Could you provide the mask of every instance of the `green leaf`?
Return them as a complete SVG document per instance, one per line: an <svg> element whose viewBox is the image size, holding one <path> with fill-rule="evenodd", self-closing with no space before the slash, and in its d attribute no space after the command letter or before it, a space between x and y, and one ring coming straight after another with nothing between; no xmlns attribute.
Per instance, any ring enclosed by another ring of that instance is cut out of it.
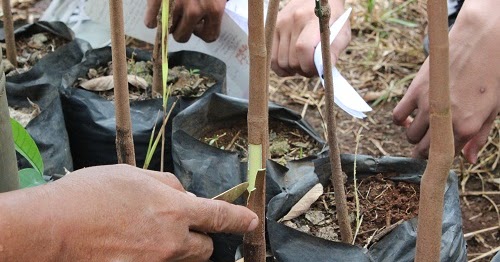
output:
<svg viewBox="0 0 500 262"><path fill-rule="evenodd" d="M418 26L418 24L416 23L405 20L404 20L397 18L392 18L392 17L387 19L388 22L399 24L404 26L413 28Z"/></svg>
<svg viewBox="0 0 500 262"><path fill-rule="evenodd" d="M44 166L42 158L38 148L34 141L28 132L24 128L22 125L15 120L11 118L11 123L16 151L29 161L33 168L42 175L44 171Z"/></svg>
<svg viewBox="0 0 500 262"><path fill-rule="evenodd" d="M36 186L46 184L46 182L43 178L43 177L36 169L32 168L27 168L19 171L19 175L20 187L23 188L33 187Z"/></svg>

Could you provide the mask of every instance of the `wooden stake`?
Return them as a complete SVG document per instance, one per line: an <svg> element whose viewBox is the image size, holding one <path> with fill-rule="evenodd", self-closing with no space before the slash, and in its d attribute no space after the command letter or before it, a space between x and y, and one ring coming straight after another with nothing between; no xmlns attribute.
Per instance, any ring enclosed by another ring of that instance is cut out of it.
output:
<svg viewBox="0 0 500 262"><path fill-rule="evenodd" d="M429 94L430 110L429 121L430 142L429 160L421 182L417 236L416 256L415 261L422 262L435 262L440 261L440 253L442 229L442 220L445 186L454 157L454 146L450 102L449 79L449 54L447 12L447 2L440 0L428 0L428 8L430 52L430 79Z"/></svg>
<svg viewBox="0 0 500 262"><path fill-rule="evenodd" d="M17 63L17 55L15 41L13 22L13 18L12 17L10 0L2 0L3 15L4 29L6 46L6 52L7 58L13 66L17 68L18 64Z"/></svg>
<svg viewBox="0 0 500 262"><path fill-rule="evenodd" d="M6 80L2 65L0 68L0 193L15 190L19 188L19 181L16 156L11 124L9 114L5 85ZM0 48L0 65L2 61L2 52Z"/></svg>
<svg viewBox="0 0 500 262"><path fill-rule="evenodd" d="M127 75L127 68L125 36L124 29L123 6L122 0L110 0L109 3L111 28L112 28L111 36L112 50L113 72L116 119L116 140L118 163L125 163L134 166L136 165L131 123L129 97Z"/></svg>
<svg viewBox="0 0 500 262"><path fill-rule="evenodd" d="M324 79L325 85L327 126L329 150L329 154L332 172L331 181L334 187L338 222L339 224L342 242L347 243L352 243L353 237L349 217L344 184L344 176L341 168L340 153L336 132L336 123L334 107L334 92L332 72L332 65L330 51L330 31L329 24L331 13L328 0L316 0L316 13L320 21L321 43L323 63L324 67Z"/></svg>

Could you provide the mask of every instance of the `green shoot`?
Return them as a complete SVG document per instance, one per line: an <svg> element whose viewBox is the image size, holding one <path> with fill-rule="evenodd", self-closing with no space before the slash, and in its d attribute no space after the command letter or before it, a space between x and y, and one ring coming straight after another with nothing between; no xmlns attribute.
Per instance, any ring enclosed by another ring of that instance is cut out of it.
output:
<svg viewBox="0 0 500 262"><path fill-rule="evenodd" d="M198 75L200 74L200 70L198 69L189 69L189 73L192 77L194 75Z"/></svg>

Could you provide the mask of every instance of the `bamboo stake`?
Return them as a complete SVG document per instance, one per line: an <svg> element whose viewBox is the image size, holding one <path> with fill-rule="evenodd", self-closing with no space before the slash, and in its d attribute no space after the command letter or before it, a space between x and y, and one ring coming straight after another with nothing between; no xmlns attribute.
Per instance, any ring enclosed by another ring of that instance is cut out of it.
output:
<svg viewBox="0 0 500 262"><path fill-rule="evenodd" d="M421 182L418 226L417 230L416 261L421 262L434 262L440 260L440 253L442 229L442 219L444 200L444 189L454 157L454 146L450 102L449 79L449 49L448 40L447 7L446 1L436 0L428 0L428 7L430 54L430 77L429 96L430 110L429 121L430 142L429 160Z"/></svg>
<svg viewBox="0 0 500 262"><path fill-rule="evenodd" d="M15 41L13 22L13 18L12 17L10 0L2 0L3 17L5 37L6 46L6 52L7 58L13 66L17 68L18 64L17 63L17 55Z"/></svg>
<svg viewBox="0 0 500 262"><path fill-rule="evenodd" d="M248 39L250 58L250 70L249 105L247 120L248 124L249 154L249 167L248 174L250 195L249 196L247 206L259 216L259 226L252 232L244 235L244 253L245 261L250 262L264 262L266 254L265 231L265 172L258 172L262 175L257 175L257 171L265 169L268 149L268 114L267 75L266 71L267 67L266 50L264 23L264 7L263 0L248 0L248 9L252 14L249 18L249 35Z"/></svg>
<svg viewBox="0 0 500 262"><path fill-rule="evenodd" d="M19 188L19 182L15 149L14 142L8 109L8 105L5 87L5 75L3 70L3 66L0 66L0 193L15 190ZM2 52L0 48L0 65L2 61Z"/></svg>
<svg viewBox="0 0 500 262"><path fill-rule="evenodd" d="M330 51L330 31L329 24L331 13L329 4L327 0L316 0L316 13L320 21L321 42L324 71L324 80L325 84L327 127L329 149L329 154L332 172L331 181L334 187L338 222L339 224L342 242L347 243L351 243L353 238L348 212L344 183L343 173L341 168L340 153L336 132L336 123L334 107L334 93L331 58Z"/></svg>
<svg viewBox="0 0 500 262"><path fill-rule="evenodd" d="M131 123L129 99L127 75L127 69L125 36L124 29L123 7L122 0L109 0L111 29L112 28L111 36L113 69L113 75L115 99L116 123L116 140L118 163L125 163L134 166L136 165Z"/></svg>

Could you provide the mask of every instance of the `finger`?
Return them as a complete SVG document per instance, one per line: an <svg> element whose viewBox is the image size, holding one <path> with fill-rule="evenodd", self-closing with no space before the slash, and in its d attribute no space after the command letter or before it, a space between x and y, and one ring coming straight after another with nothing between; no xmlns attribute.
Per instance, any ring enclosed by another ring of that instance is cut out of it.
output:
<svg viewBox="0 0 500 262"><path fill-rule="evenodd" d="M219 37L221 29L222 16L217 14L212 14L210 15L206 15L203 19L204 23L203 21L202 27L196 27L194 31L194 34L199 37L206 42L209 43L214 41Z"/></svg>
<svg viewBox="0 0 500 262"><path fill-rule="evenodd" d="M200 198L193 198L189 200L192 201L191 209L188 215L191 217L191 222L190 229L201 232L207 232L214 233L218 232L231 233L243 233L252 231L258 224L258 219L257 215L245 207L227 203L223 201Z"/></svg>
<svg viewBox="0 0 500 262"><path fill-rule="evenodd" d="M172 35L177 42L183 43L187 42L190 38L194 30L196 25L201 22L202 16L200 7L196 6L190 6L188 7L183 7L182 15L175 30L176 31L172 31Z"/></svg>
<svg viewBox="0 0 500 262"><path fill-rule="evenodd" d="M279 65L278 64L278 59L280 36L277 31L276 31L274 35L274 39L272 48L271 61L271 69L279 76L283 76L287 75L287 72L281 69Z"/></svg>
<svg viewBox="0 0 500 262"><path fill-rule="evenodd" d="M427 97L427 91L424 92L423 90L429 90L425 87L428 87L428 58L422 66L417 75L408 88L407 92L402 99L397 105L393 111L393 122L397 125L402 126L406 123L407 119L411 114L418 106L417 104L419 96Z"/></svg>
<svg viewBox="0 0 500 262"><path fill-rule="evenodd" d="M414 119L411 123L406 132L407 138L410 143L415 144L419 143L424 136L427 132L429 127L429 112L425 111L419 111Z"/></svg>
<svg viewBox="0 0 500 262"><path fill-rule="evenodd" d="M290 69L289 64L289 53L290 43L291 33L289 32L282 32L279 39L278 52L278 59L277 57L278 65L282 71L286 72L285 76L289 76L294 75L294 72Z"/></svg>
<svg viewBox="0 0 500 262"><path fill-rule="evenodd" d="M157 18L158 14L161 4L161 0L149 0L147 1L147 5L144 22L147 27L150 28L155 28L157 25Z"/></svg>
<svg viewBox="0 0 500 262"><path fill-rule="evenodd" d="M301 32L295 43L296 55L299 62L300 60L300 68L301 74L307 77L317 76L318 74L314 62L314 51L320 40L319 27L316 23L308 22L304 28Z"/></svg>
<svg viewBox="0 0 500 262"><path fill-rule="evenodd" d="M182 192L186 192L183 186L177 178L173 174L166 172L160 172L149 170L143 170L148 176L152 177L161 182L173 188Z"/></svg>
<svg viewBox="0 0 500 262"><path fill-rule="evenodd" d="M490 131L491 131L496 115L491 115L488 119L477 134L469 141L463 146L463 153L468 162L474 164L477 162L478 154L482 147L487 143ZM462 148L459 142L456 141L455 149L458 153Z"/></svg>
<svg viewBox="0 0 500 262"><path fill-rule="evenodd" d="M416 158L427 159L429 155L430 141L430 132L426 132L426 133L420 141L414 148L412 154L413 157Z"/></svg>
<svg viewBox="0 0 500 262"><path fill-rule="evenodd" d="M180 261L208 261L211 256L213 252L213 243L212 238L205 234L196 232L190 231L186 242L184 246L186 247L186 252L187 256L178 260Z"/></svg>

